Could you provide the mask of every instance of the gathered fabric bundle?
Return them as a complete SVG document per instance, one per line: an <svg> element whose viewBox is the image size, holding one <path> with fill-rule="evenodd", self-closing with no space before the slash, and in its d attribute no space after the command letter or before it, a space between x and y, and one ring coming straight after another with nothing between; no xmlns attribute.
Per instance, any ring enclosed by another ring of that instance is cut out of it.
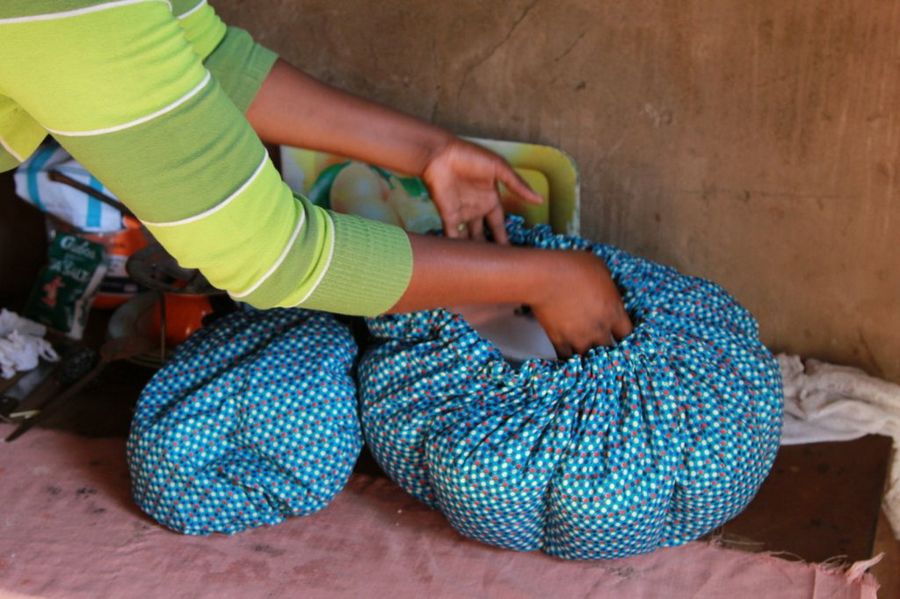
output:
<svg viewBox="0 0 900 599"><path fill-rule="evenodd" d="M748 504L770 469L779 445L783 391L777 362L759 340L757 326L751 315L720 287L611 247L571 236L554 235L547 226L525 229L520 219L510 219L509 234L514 245L590 251L606 261L636 328L616 346L599 348L563 361L533 359L511 364L460 315L443 310L377 317L368 322L376 343L363 357L359 371L361 417L365 439L381 467L410 494L443 512L453 527L466 536L505 548L543 551L568 559L618 558L690 541L730 520Z"/></svg>
<svg viewBox="0 0 900 599"><path fill-rule="evenodd" d="M232 533L251 527L281 522L287 516L307 515L324 507L345 485L363 443L357 416L356 389L350 372L358 349L348 329L330 315L296 309L247 310L230 314L201 329L182 344L168 364L154 376L139 398L127 447L134 499L145 512L167 527L187 534Z"/></svg>

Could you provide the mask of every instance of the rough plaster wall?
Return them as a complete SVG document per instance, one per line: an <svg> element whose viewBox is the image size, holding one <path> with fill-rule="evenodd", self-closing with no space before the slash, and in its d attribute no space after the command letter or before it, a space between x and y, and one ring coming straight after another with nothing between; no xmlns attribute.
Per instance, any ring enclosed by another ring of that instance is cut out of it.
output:
<svg viewBox="0 0 900 599"><path fill-rule="evenodd" d="M517 0L504 1L358 0L218 0L213 3L228 21L245 27L287 59L325 80L467 134L550 143L572 153L582 172L584 233L723 284L758 316L766 341L775 348L862 366L874 373L900 381L900 199L898 193L900 122L900 1L766 0L679 1Z"/></svg>

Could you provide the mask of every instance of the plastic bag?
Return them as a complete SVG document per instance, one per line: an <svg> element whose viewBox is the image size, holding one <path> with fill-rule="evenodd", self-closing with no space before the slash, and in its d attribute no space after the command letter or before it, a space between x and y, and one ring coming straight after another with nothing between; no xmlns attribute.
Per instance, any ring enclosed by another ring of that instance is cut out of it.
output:
<svg viewBox="0 0 900 599"><path fill-rule="evenodd" d="M123 228L123 212L93 196L70 185L53 179L56 173L99 192L116 202L115 196L62 148L55 144L46 144L38 149L28 160L20 165L14 175L16 194L43 212L50 214L81 231L93 233L115 232Z"/></svg>

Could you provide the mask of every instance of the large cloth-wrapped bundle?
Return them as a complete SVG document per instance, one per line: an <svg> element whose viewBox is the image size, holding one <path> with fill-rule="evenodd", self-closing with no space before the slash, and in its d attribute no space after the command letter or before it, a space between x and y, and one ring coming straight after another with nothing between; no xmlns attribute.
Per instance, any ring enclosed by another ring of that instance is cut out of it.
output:
<svg viewBox="0 0 900 599"><path fill-rule="evenodd" d="M377 343L363 356L359 374L361 413L364 436L380 466L411 495L442 511L459 532L487 543L518 550L540 549L557 556L576 559L615 558L688 542L728 521L748 504L770 469L779 444L783 391L777 362L759 340L757 326L751 315L720 287L611 247L570 236L555 235L545 226L527 230L515 218L509 224L510 239L516 245L589 251L606 261L636 328L616 346L599 348L564 361L533 359L517 364L508 361L460 315L442 310L378 317L368 322Z"/></svg>

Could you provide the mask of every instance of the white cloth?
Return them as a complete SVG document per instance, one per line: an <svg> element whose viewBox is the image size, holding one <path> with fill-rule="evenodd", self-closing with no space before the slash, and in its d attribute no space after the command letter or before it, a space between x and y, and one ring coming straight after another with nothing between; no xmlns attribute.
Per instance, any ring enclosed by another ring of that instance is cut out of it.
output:
<svg viewBox="0 0 900 599"><path fill-rule="evenodd" d="M47 328L42 325L21 317L13 312L2 309L0 313L0 376L6 379L13 377L17 371L23 371L35 368L41 358L51 362L59 359L51 344L43 338Z"/></svg>
<svg viewBox="0 0 900 599"><path fill-rule="evenodd" d="M41 324L20 316L14 312L4 309L0 309L0 338L6 337L15 330L22 334L43 337L46 333L46 327Z"/></svg>
<svg viewBox="0 0 900 599"><path fill-rule="evenodd" d="M481 336L491 341L501 352L506 359L515 362L520 362L534 358L549 360L556 360L556 353L554 347L541 326L535 318L521 313L515 305L502 304L486 306L460 306L451 310L463 316L476 330Z"/></svg>
<svg viewBox="0 0 900 599"><path fill-rule="evenodd" d="M900 460L897 455L900 448L900 386L868 375L859 369L829 364L810 359L804 362L798 356L778 355L784 383L785 408L782 444L793 444L850 440L869 434L878 434L893 437L894 449L887 490L883 500L883 505L896 537L900 539Z"/></svg>

